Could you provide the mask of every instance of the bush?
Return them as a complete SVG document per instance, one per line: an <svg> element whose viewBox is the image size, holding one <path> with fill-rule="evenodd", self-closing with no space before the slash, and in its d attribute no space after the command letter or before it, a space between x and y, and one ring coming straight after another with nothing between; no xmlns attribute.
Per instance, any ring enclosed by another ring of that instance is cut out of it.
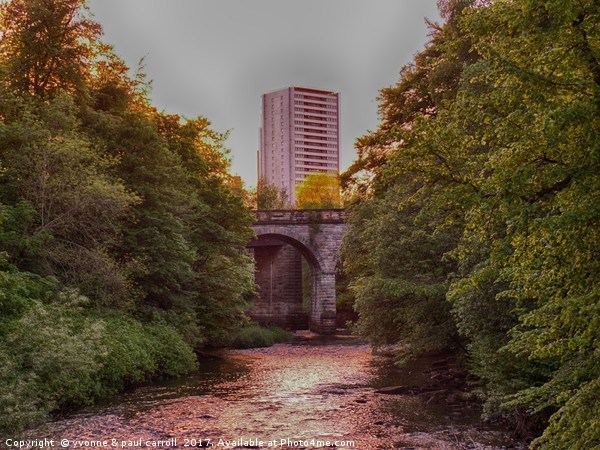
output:
<svg viewBox="0 0 600 450"><path fill-rule="evenodd" d="M294 334L291 332L274 325L271 325L266 328L272 333L275 343L288 342L292 341L294 338Z"/></svg>
<svg viewBox="0 0 600 450"><path fill-rule="evenodd" d="M105 331L103 321L80 318L76 310L60 304L47 305L37 303L24 313L23 317L14 322L10 332L0 344L0 356L4 363L0 375L0 430L18 432L46 418L49 413L67 405L80 405L90 403L96 382L95 375L101 367L100 358L105 352L101 344L102 336Z"/></svg>
<svg viewBox="0 0 600 450"><path fill-rule="evenodd" d="M21 274L0 273L4 293L10 292L11 278L28 279L33 288L22 290L18 303L0 302L0 308L12 311L3 323L8 331L0 337L0 432L20 432L46 419L50 413L89 404L115 394L132 385L163 377L174 377L190 373L198 367L194 352L173 327L161 322L144 324L117 311L103 317L98 311L86 308L88 300L74 290L55 291L55 284Z"/></svg>
<svg viewBox="0 0 600 450"><path fill-rule="evenodd" d="M58 284L57 280L50 278L44 278L31 273L12 271L0 271L0 339L8 333L10 325L39 300L45 301L54 296Z"/></svg>
<svg viewBox="0 0 600 450"><path fill-rule="evenodd" d="M144 331L149 345L148 350L150 355L156 364L155 375L162 377L178 377L192 372L198 369L196 356L192 348L186 344L180 334L172 327L168 325L159 323L144 325Z"/></svg>
<svg viewBox="0 0 600 450"><path fill-rule="evenodd" d="M236 348L246 348L267 347L279 342L287 342L293 340L293 333L285 330L275 325L271 325L267 327L263 327L256 323L252 322L243 327L234 334L231 341L230 346Z"/></svg>
<svg viewBox="0 0 600 450"><path fill-rule="evenodd" d="M187 374L197 369L197 361L194 353L190 346L186 344L176 330L170 326L162 323L143 324L136 320L125 316L115 315L105 321L107 330L102 341L107 353L102 358L102 369L98 372L99 388L94 397L105 398L122 391L128 387L162 377L175 377Z"/></svg>

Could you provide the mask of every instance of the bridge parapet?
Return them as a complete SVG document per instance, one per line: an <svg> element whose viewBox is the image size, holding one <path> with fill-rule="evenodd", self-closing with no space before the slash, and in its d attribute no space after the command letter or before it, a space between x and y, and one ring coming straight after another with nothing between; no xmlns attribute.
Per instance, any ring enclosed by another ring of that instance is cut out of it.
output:
<svg viewBox="0 0 600 450"><path fill-rule="evenodd" d="M334 224L345 223L346 219L346 213L345 209L317 209L313 210L257 210L251 211L256 218L255 225L268 224L277 224L284 225L297 224L324 223Z"/></svg>

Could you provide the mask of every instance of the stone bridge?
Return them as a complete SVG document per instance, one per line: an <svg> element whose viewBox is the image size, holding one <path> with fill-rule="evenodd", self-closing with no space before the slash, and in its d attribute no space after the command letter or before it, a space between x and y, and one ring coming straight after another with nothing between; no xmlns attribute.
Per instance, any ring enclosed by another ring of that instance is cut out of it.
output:
<svg viewBox="0 0 600 450"><path fill-rule="evenodd" d="M247 245L254 250L256 265L255 279L259 287L259 295L250 314L252 318L260 323L272 323L288 328L297 329L308 328L322 334L334 334L336 326L336 300L335 277L342 239L346 232L345 210L341 209L326 210L265 210L253 211L257 221L252 227L258 237ZM302 256L307 261L308 270L303 272ZM310 294L310 308L302 299Z"/></svg>

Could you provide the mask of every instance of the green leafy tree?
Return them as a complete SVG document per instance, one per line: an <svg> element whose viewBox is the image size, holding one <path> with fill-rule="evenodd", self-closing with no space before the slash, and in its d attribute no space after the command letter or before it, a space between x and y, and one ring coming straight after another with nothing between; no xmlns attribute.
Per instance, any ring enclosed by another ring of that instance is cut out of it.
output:
<svg viewBox="0 0 600 450"><path fill-rule="evenodd" d="M548 378L519 391L512 403L538 412L558 410L551 418L551 425L536 443L545 448L592 448L600 444L600 430L594 426L594 406L600 397L596 381L600 375L598 362L599 336L596 321L598 306L598 181L598 149L600 73L598 41L599 5L591 1L544 2L524 1L515 3L499 2L473 12L466 23L485 62L471 75L470 84L482 86L479 95L467 97L471 107L482 112L477 116L481 125L488 123L483 138L489 142L495 156L486 163L487 180L483 188L493 201L483 214L498 218L504 225L504 238L495 240L493 249L504 249L494 262L509 286L499 297L517 302L520 325L513 329L507 349L538 363L555 367ZM486 228L481 223L472 230L480 234ZM575 412L575 406L589 405Z"/></svg>
<svg viewBox="0 0 600 450"><path fill-rule="evenodd" d="M116 249L130 264L140 307L153 316L152 307L166 312L193 345L199 345L208 340L217 344L221 335L241 322L249 293L253 290L252 272L248 260L240 253L251 236L251 216L244 206L242 197L228 186L228 162L223 145L226 136L212 131L206 119L184 121L176 116L117 109L116 104L105 111L91 111L87 117L94 141L103 142L108 153L119 157L118 173L128 188L136 193L142 200L133 212L133 217L122 225L123 240Z"/></svg>
<svg viewBox="0 0 600 450"><path fill-rule="evenodd" d="M224 146L227 135L213 131L207 118L200 118L179 123L179 117L170 117L171 131L168 140L169 147L177 151L196 196L191 215L185 219L190 231L190 238L195 250L193 268L196 278L193 289L199 317L204 329L212 343L223 342L229 332L243 321L243 314L254 291L253 262L243 251L253 235L250 225L254 219L245 205L243 197L231 187L232 176L228 172L231 163L227 157L228 151Z"/></svg>
<svg viewBox="0 0 600 450"><path fill-rule="evenodd" d="M389 209L409 212L408 205L417 206L415 226L425 218L432 238L446 230L455 230L441 260L454 259L457 268L447 276L447 297L451 302L451 315L470 355L471 372L479 376L479 390L490 412L511 411L524 435L533 437L541 431L527 427L526 415L538 417L542 426L550 415L550 425L534 445L544 448L593 448L600 444L600 435L594 418L598 399L598 253L598 99L600 75L598 49L598 4L591 1L497 1L483 2L447 2L442 6L453 14L434 36L428 50L415 58L415 65L403 72L399 85L382 94L382 124L379 130L360 141L361 158L345 178L363 191L357 210L389 199ZM367 258L357 272L367 280L374 279L380 272ZM370 226L380 226L390 220L372 205ZM373 175L364 190L353 178L364 169ZM438 78L435 73L447 67L454 76ZM431 82L444 79L440 89L428 90ZM366 234L353 248L371 242ZM384 337L395 325L387 320ZM387 312L399 307L385 304ZM365 309L367 320L375 313ZM367 213L357 216L369 221Z"/></svg>
<svg viewBox="0 0 600 450"><path fill-rule="evenodd" d="M286 189L284 188L278 188L274 185L270 185L264 178L259 178L257 185L255 194L256 200L256 208L260 210L264 210L289 209L289 201Z"/></svg>
<svg viewBox="0 0 600 450"><path fill-rule="evenodd" d="M243 250L252 236L252 217L229 170L227 133L215 132L206 118L186 119L157 112L147 99L148 84L141 73L130 75L129 69L100 38L101 27L90 19L84 0L15 0L0 3L0 219L0 355L4 364L0 370L0 431L17 431L40 421L50 412L87 404L154 377L179 376L197 368L193 347L222 344L245 321L243 314L254 288L252 263ZM65 365L57 371L57 360Z"/></svg>
<svg viewBox="0 0 600 450"><path fill-rule="evenodd" d="M104 156L79 130L73 102L66 96L57 96L50 103L29 108L24 105L21 117L14 116L0 124L0 155L9 165L2 179L3 199L7 206L22 211L25 204L30 206L29 214L20 216L23 221L9 221L10 229L3 239L9 247L13 262L23 269L47 275L56 275L68 283L79 287L93 298L104 304L124 302L129 295L127 278L110 248L120 236L119 223L137 201L137 196L126 190L122 182L111 174L115 161Z"/></svg>
<svg viewBox="0 0 600 450"><path fill-rule="evenodd" d="M421 146L422 132L416 130L433 120L456 96L463 66L476 58L465 36L456 26L465 2L447 3L447 21L443 26L432 24L431 41L425 50L416 55L414 63L403 68L396 86L382 90L379 99L382 122L378 130L357 140L359 159L341 177L352 203L349 219L349 231L345 239L343 251L345 269L352 279L351 288L356 297L355 309L359 312L358 328L373 344L397 344L401 360L440 350L456 350L462 347L446 295L449 275L456 269L456 264L444 256L458 245L464 224L464 211L454 201L469 197L471 188L463 178L466 156L452 161L447 151Z"/></svg>
<svg viewBox="0 0 600 450"><path fill-rule="evenodd" d="M381 89L378 99L379 103L379 114L381 122L377 130L357 139L355 144L359 157L340 177L340 182L348 198L369 196L377 189L382 179L382 172L389 157L402 147L404 134L409 131L417 119L434 117L443 106L453 100L457 92L464 65L477 60L478 56L464 32L458 28L463 9L474 2L467 0L447 0L438 2L441 13L445 20L444 25L428 22L431 31L430 40L425 49L415 55L413 62L401 68L399 81L395 85Z"/></svg>
<svg viewBox="0 0 600 450"><path fill-rule="evenodd" d="M450 311L450 305L445 298L448 274L455 268L453 262L444 260L444 254L456 245L459 229L453 226L438 232L427 217L419 217L423 205L410 199L410 194L395 186L387 192L385 196L354 204L349 210L349 228L343 247L344 270L351 278L350 288L356 299L354 307L360 317L355 327L375 346L394 344L397 348L397 361L402 362L434 351L447 351L461 347Z"/></svg>

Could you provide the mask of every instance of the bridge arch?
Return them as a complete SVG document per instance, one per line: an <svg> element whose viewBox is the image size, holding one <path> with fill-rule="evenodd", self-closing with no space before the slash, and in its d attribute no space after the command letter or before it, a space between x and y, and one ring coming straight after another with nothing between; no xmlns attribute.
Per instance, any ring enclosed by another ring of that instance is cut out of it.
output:
<svg viewBox="0 0 600 450"><path fill-rule="evenodd" d="M335 301L335 274L342 239L346 231L345 210L282 210L280 211L255 211L256 223L252 226L257 237L247 245L254 250L256 262L255 278L260 289L260 294L250 315L260 322L270 322L293 328L304 328L307 321L312 330L324 334L335 333L336 306ZM310 268L311 284L311 309L309 319L302 310L302 280L301 257L305 258Z"/></svg>
<svg viewBox="0 0 600 450"><path fill-rule="evenodd" d="M280 232L262 231L259 227L255 230L257 237L248 245L251 247L259 246L261 242L276 240L286 243L297 249L306 260L311 267L320 270L323 266L323 261L321 256L311 247L310 243L303 242L302 236L296 235L293 233L288 233L284 234Z"/></svg>

